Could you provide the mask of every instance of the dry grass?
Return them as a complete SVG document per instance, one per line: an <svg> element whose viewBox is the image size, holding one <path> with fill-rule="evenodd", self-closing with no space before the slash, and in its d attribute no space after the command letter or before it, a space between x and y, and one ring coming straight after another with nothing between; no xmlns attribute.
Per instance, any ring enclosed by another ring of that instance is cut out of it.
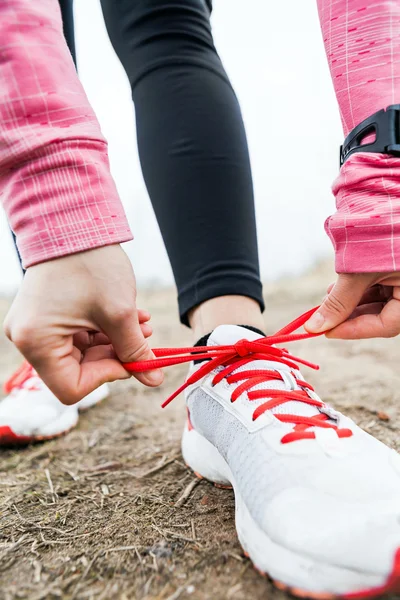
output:
<svg viewBox="0 0 400 600"><path fill-rule="evenodd" d="M244 557L236 539L234 524L234 502L232 493L195 479L182 462L179 451L179 440L184 418L182 398L163 411L159 407L162 399L180 383L186 368L167 369L166 382L162 390L144 389L133 382L113 385L112 398L82 416L78 427L65 437L37 446L2 451L0 473L0 600L27 598L31 600L53 599L144 599L152 600L201 599L284 599L286 595L274 589L266 579L259 576ZM398 399L400 384L399 362L400 348L397 340L343 343L318 340L297 343L296 352L321 364L322 370L308 378L326 393L324 397L357 419L362 426L394 447L399 447L400 413ZM267 328L272 331L318 301L332 274L327 267L321 267L308 276L267 287ZM188 332L178 327L173 291L144 295L140 304L151 310L156 331L154 345L177 345L189 342ZM3 379L19 361L17 354L2 336L0 340L0 375ZM5 310L6 302L0 301L0 312Z"/></svg>

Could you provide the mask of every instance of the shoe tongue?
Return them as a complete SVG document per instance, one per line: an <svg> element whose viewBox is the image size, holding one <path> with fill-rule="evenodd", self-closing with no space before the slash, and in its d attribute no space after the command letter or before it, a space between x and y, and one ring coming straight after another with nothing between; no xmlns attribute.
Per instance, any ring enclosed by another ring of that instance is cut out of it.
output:
<svg viewBox="0 0 400 600"><path fill-rule="evenodd" d="M214 329L209 338L207 344L208 346L221 345L232 345L243 339L254 341L263 337L263 336L244 327L236 325L222 325ZM318 408L299 401L289 401L277 406L271 410L271 414L290 414L309 417L319 414ZM288 366L273 360L255 360L238 368L235 373L243 371L265 369L293 372ZM275 380L270 380L259 384L251 388L252 390L271 389L275 389L288 390L287 384L283 381ZM259 405L265 403L267 399L251 400L255 408Z"/></svg>
<svg viewBox="0 0 400 600"><path fill-rule="evenodd" d="M221 325L214 329L209 337L207 345L211 346L216 345L233 345L241 339L246 339L252 341L254 341L263 337L262 335L244 327L236 325Z"/></svg>

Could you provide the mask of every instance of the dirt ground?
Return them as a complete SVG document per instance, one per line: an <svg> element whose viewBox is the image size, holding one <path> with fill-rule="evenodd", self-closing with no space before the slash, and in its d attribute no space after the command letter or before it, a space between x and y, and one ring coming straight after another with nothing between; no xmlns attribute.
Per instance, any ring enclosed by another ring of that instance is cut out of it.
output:
<svg viewBox="0 0 400 600"><path fill-rule="evenodd" d="M81 416L78 427L63 438L31 447L1 451L0 478L0 600L23 598L31 600L54 599L191 600L222 599L243 600L286 599L287 595L274 589L267 579L257 574L243 554L236 539L234 523L234 499L231 491L216 488L207 482L197 480L183 463L180 454L180 435L184 420L183 399L177 399L166 409L160 410L161 401L182 382L187 368L175 367L166 370L166 381L162 389L152 390L140 387L133 381L113 384L111 398ZM315 385L323 398L351 416L366 430L399 450L400 407L400 345L398 339L355 342L330 341L318 338L293 344L293 353L320 364L321 370L316 372L305 369L308 380ZM271 333L305 310L318 303L334 274L330 265L322 265L306 276L266 286L266 328ZM190 344L189 332L178 324L174 290L143 293L140 305L151 310L155 332L152 342L154 346ZM19 363L20 357L0 333L0 382L4 380ZM0 299L0 317L5 313L9 301Z"/></svg>

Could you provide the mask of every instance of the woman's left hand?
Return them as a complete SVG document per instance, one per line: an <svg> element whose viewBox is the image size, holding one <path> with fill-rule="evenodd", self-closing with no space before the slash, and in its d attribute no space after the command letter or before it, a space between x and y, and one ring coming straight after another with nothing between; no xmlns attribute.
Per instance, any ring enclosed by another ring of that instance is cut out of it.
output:
<svg viewBox="0 0 400 600"><path fill-rule="evenodd" d="M400 272L385 273L339 274L337 281L328 288L328 293L319 309L309 320L305 325L305 329L311 333L326 332L326 336L330 338L349 339L359 339L380 337L387 338L397 336L400 332Z"/></svg>

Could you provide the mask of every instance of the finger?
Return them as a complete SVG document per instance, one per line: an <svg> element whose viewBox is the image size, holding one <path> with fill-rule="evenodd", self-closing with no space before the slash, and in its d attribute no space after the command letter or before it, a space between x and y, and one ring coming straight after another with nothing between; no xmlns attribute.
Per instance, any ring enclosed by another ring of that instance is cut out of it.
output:
<svg viewBox="0 0 400 600"><path fill-rule="evenodd" d="M79 350L84 351L88 348L99 345L105 345L110 344L110 340L106 335L101 332L95 332L81 331L73 335L73 343Z"/></svg>
<svg viewBox="0 0 400 600"><path fill-rule="evenodd" d="M111 359L118 360L114 349L112 345L108 344L109 345L94 346L96 347L89 348L82 354L81 359L81 363L91 362L106 359Z"/></svg>
<svg viewBox="0 0 400 600"><path fill-rule="evenodd" d="M359 303L359 306L370 303L380 302L384 302L390 299L392 295L392 287L388 286L384 286L380 284L376 284L368 288L363 295ZM328 293L323 299L324 303L330 292L334 288L332 283L328 288Z"/></svg>
<svg viewBox="0 0 400 600"><path fill-rule="evenodd" d="M366 315L378 315L382 310L385 304L381 302L376 302L357 306L353 312L348 318L345 322L332 329L326 333L326 337L331 338L354 339L354 326L353 321L361 316Z"/></svg>
<svg viewBox="0 0 400 600"><path fill-rule="evenodd" d="M320 307L307 322L304 327L309 333L318 333L325 332L336 327L350 316L360 301L367 288L371 285L372 276L369 274L340 274L336 283Z"/></svg>
<svg viewBox="0 0 400 600"><path fill-rule="evenodd" d="M393 288L389 286L385 286L378 284L372 286L367 289L360 300L359 305L362 305L370 303L381 302L385 302L389 300L392 296Z"/></svg>
<svg viewBox="0 0 400 600"><path fill-rule="evenodd" d="M144 323L140 325L140 327L143 335L146 339L149 338L153 334L153 330L152 326L148 323Z"/></svg>
<svg viewBox="0 0 400 600"><path fill-rule="evenodd" d="M138 319L140 324L144 323L150 320L151 319L151 315L149 312L149 311L142 309L137 309L138 315Z"/></svg>
<svg viewBox="0 0 400 600"><path fill-rule="evenodd" d="M40 375L43 381L58 398L62 402L66 404L74 404L98 387L104 383L120 379L126 379L131 376L123 367L118 359L109 350L110 346L102 345L88 350L88 357L82 359L82 352L72 344L72 335L64 338L59 337L52 340L47 340L48 344L45 350L39 352L33 348L29 350L26 346L23 351L24 356ZM97 356L90 355L92 350L97 351Z"/></svg>
<svg viewBox="0 0 400 600"><path fill-rule="evenodd" d="M400 285L400 272L396 272L394 273L381 274L379 280L380 283L385 286L395 287L399 287Z"/></svg>
<svg viewBox="0 0 400 600"><path fill-rule="evenodd" d="M120 361L123 362L130 362L144 360L151 360L155 358L138 323L138 315L134 308L128 307L117 311L114 310L111 314L99 314L97 320L102 329L108 336ZM160 385L163 380L163 372L159 369L154 370L135 374L134 375L138 380L148 386L152 387Z"/></svg>
<svg viewBox="0 0 400 600"><path fill-rule="evenodd" d="M375 305L373 313L362 314L340 325L326 334L328 338L345 339L361 339L381 337L386 338L397 336L400 332L400 293L398 298L394 298L388 302L382 305L382 311L376 312L380 305Z"/></svg>
<svg viewBox="0 0 400 600"><path fill-rule="evenodd" d="M88 348L83 352L74 346L71 353L75 360L81 364L85 362L89 362L106 359L111 359L118 360L113 347L110 343L109 345L104 345L96 346Z"/></svg>
<svg viewBox="0 0 400 600"><path fill-rule="evenodd" d="M371 302L366 304L361 304L358 306L356 308L350 316L349 319L354 319L364 315L372 314L377 315L381 313L386 303L384 302Z"/></svg>
<svg viewBox="0 0 400 600"><path fill-rule="evenodd" d="M335 284L335 282L331 282L333 283L330 283L327 289L327 295L329 295L329 294L333 288Z"/></svg>
<svg viewBox="0 0 400 600"><path fill-rule="evenodd" d="M88 348L99 345L108 345L111 343L109 338L104 333L100 332L93 332L81 331L73 336L73 340L74 346L78 348L79 350L84 351ZM140 324L141 330L145 338L151 337L153 330L151 325L147 321Z"/></svg>

